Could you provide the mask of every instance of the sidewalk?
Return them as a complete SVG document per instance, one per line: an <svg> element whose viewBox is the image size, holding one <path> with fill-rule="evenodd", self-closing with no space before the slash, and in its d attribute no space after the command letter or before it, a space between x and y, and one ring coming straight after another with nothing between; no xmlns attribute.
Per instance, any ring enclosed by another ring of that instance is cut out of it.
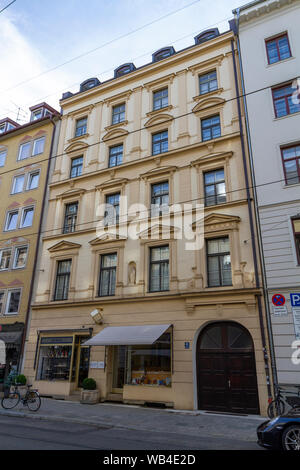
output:
<svg viewBox="0 0 300 470"><path fill-rule="evenodd" d="M267 418L259 416L236 416L206 413L201 411L183 411L164 409L154 409L137 406L132 406L119 404L101 403L94 405L89 405L73 402L42 398L42 404L39 412L32 412L20 403L14 410L5 410L0 407L0 416L14 416L42 420L51 420L65 422L71 422L95 426L101 428L114 428L146 431L148 430L160 432L165 429L168 433L182 433L193 436L203 433L207 436L227 436L230 432L230 437L236 439L256 442L256 427Z"/></svg>

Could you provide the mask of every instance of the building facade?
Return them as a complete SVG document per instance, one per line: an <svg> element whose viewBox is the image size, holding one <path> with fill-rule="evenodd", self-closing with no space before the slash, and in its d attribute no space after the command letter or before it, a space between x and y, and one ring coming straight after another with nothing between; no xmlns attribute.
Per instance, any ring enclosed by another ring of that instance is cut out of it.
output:
<svg viewBox="0 0 300 470"><path fill-rule="evenodd" d="M299 77L300 61L299 55L300 34L298 20L300 13L300 1L278 1L266 0L252 2L235 11L235 19L238 25L241 61L243 68L245 100L248 112L248 133L252 160L257 202L261 232L261 247L264 260L265 286L272 336L273 361L277 372L276 384L289 387L300 384L300 369L295 355L300 344L300 218L300 153L299 134L300 122Z"/></svg>
<svg viewBox="0 0 300 470"><path fill-rule="evenodd" d="M31 298L42 214L45 203L45 194L49 169L51 150L54 146L55 130L60 114L44 102L31 108L31 121L21 126L7 117L0 122L0 177L1 193L0 216L1 225L0 248L0 341L1 345L0 364L0 384L1 388L11 369L20 370L25 336L25 332Z"/></svg>
<svg viewBox="0 0 300 470"><path fill-rule="evenodd" d="M177 52L170 46L153 53L152 62L139 68L129 63L116 68L113 79L101 83L96 77L83 82L78 93L64 93L61 102L63 115L55 168L50 183L49 204L27 345L24 373L44 395L76 396L87 376L96 379L102 400L116 400L132 403L159 402L180 409L204 409L265 414L268 399L267 334L261 298L259 267L255 266L251 219L251 204L246 175L249 170L241 133L242 118L236 100L236 48L232 31L221 34L216 28L197 35L194 45ZM189 233L187 237L182 236L183 229Z"/></svg>

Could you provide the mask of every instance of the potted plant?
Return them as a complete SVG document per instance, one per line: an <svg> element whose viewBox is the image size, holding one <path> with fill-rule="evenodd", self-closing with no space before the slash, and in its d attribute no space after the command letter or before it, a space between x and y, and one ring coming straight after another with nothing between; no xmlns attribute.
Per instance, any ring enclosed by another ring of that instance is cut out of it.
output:
<svg viewBox="0 0 300 470"><path fill-rule="evenodd" d="M81 392L81 398L80 402L86 404L95 404L99 402L100 396L100 392L97 388L97 386L96 381L92 378L86 378L85 380L84 378L82 385L83 389Z"/></svg>
<svg viewBox="0 0 300 470"><path fill-rule="evenodd" d="M26 385L27 381L26 377L22 374L18 374L14 379L13 383L18 384L19 384L19 388L18 386L21 396L26 394Z"/></svg>

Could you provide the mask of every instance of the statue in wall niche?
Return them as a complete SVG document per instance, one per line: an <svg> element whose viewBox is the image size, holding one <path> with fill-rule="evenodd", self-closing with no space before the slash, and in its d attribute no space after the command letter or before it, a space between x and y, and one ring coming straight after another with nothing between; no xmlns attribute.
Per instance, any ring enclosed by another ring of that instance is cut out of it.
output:
<svg viewBox="0 0 300 470"><path fill-rule="evenodd" d="M134 285L136 282L136 266L135 262L130 262L128 265L128 279L129 285Z"/></svg>

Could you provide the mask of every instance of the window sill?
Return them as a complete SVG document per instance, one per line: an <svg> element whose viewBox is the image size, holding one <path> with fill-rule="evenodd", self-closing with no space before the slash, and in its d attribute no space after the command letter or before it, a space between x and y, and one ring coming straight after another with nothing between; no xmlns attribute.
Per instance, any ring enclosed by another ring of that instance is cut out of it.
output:
<svg viewBox="0 0 300 470"><path fill-rule="evenodd" d="M289 57L285 59L280 60L271 64L269 63L266 64L266 67L267 69L282 63L286 63L287 62L295 59L296 58L292 56L290 57Z"/></svg>
<svg viewBox="0 0 300 470"><path fill-rule="evenodd" d="M275 117L274 116L273 121L277 122L276 121L284 120L282 119L291 118L289 117L300 115L300 111L297 112L288 114L284 116L279 117Z"/></svg>
<svg viewBox="0 0 300 470"><path fill-rule="evenodd" d="M83 134L79 136L74 136L73 138L69 139L68 138L68 143L71 143L79 141L80 139L89 137L91 135L88 133L84 133L86 134Z"/></svg>

